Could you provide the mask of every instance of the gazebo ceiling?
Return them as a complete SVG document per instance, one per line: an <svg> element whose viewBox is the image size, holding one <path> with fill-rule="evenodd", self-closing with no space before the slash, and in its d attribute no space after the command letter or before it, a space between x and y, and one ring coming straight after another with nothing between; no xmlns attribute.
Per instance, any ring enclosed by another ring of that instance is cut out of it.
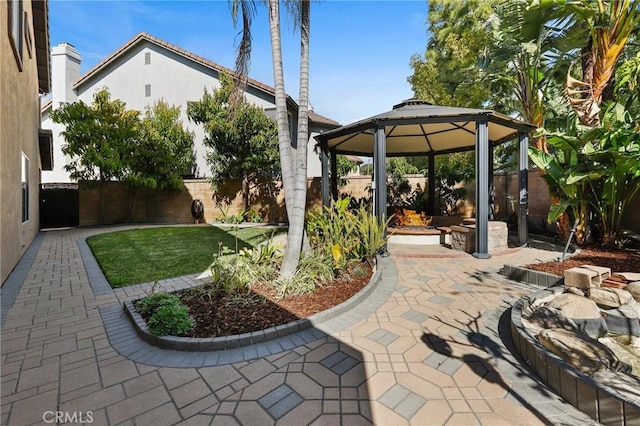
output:
<svg viewBox="0 0 640 426"><path fill-rule="evenodd" d="M316 139L321 143L326 143L329 150L334 150L339 153L372 156L374 147L374 134L377 127L384 126L386 138L386 156L426 155L431 153L440 154L474 149L476 142L476 121L488 120L488 137L491 144L496 145L516 138L521 131L527 133L537 127L530 124L490 110L437 106L415 99L411 99L394 106L393 110L317 135Z"/></svg>

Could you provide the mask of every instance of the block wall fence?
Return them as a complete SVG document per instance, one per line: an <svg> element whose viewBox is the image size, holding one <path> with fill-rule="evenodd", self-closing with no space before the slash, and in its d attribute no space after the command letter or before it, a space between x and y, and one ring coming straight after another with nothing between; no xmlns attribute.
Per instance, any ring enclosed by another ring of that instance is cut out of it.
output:
<svg viewBox="0 0 640 426"><path fill-rule="evenodd" d="M194 199L201 200L204 205L204 215L203 222L212 222L224 212L228 215L237 214L242 208L241 185L239 181L231 181L214 194L207 179L184 180L184 188L177 190L139 190L135 193L125 186L117 182L108 182L103 190L105 195L105 219L107 224L131 222L150 223L185 224L195 222L191 215L191 205ZM529 172L529 221L531 229L535 231L554 229L554 225L547 224L546 220L551 201L547 188L539 170L535 169ZM496 219L505 220L514 214L517 208L518 182L517 172L508 172L494 174L494 205ZM250 208L260 213L264 221L275 222L286 222L286 215L283 191L278 190L271 195L266 191L251 190ZM91 226L99 224L100 205L98 188L88 189L81 188L79 192L80 226ZM340 188L340 193L356 198L367 197L372 176L349 176L346 184ZM626 216L623 221L624 227L640 233L640 196L636 196L627 210ZM307 208L320 207L322 202L320 177L307 180ZM462 217L472 217L475 212L475 185L465 184L468 194L466 201L460 204L456 214ZM421 175L408 175L407 178L414 189L427 190L427 179Z"/></svg>

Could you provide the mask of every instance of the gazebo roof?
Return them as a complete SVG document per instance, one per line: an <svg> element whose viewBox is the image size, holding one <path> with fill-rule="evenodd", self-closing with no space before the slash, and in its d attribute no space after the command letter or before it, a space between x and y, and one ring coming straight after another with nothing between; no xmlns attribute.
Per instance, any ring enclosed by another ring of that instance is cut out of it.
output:
<svg viewBox="0 0 640 426"><path fill-rule="evenodd" d="M390 111L320 134L315 138L322 144L326 143L327 148L339 153L372 156L374 147L374 136L376 128L382 126L386 132L386 156L405 156L449 153L474 149L476 142L476 121L488 120L488 139L493 146L516 138L520 132L527 133L537 127L491 110L438 106L416 99L409 99L397 105Z"/></svg>

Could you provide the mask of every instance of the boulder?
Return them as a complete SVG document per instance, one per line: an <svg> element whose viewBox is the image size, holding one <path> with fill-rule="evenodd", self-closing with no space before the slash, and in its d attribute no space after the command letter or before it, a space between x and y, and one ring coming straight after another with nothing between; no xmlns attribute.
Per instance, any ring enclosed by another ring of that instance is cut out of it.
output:
<svg viewBox="0 0 640 426"><path fill-rule="evenodd" d="M580 330L590 337L597 338L604 336L608 331L606 323L602 317L599 309L595 302L585 297L570 293L564 293L557 296L545 305L548 308L559 313L564 317L571 319Z"/></svg>
<svg viewBox="0 0 640 426"><path fill-rule="evenodd" d="M631 293L625 290L607 287L593 287L588 290L588 297L596 303L600 308L608 309L617 308L629 302L632 298Z"/></svg>
<svg viewBox="0 0 640 426"><path fill-rule="evenodd" d="M635 301L640 302L640 281L630 282L626 287L625 290L630 293Z"/></svg>
<svg viewBox="0 0 640 426"><path fill-rule="evenodd" d="M638 314L635 309L628 305L623 305L616 309L612 309L603 311L603 317L607 325L609 332L622 335L636 336L640 336L640 324Z"/></svg>
<svg viewBox="0 0 640 426"><path fill-rule="evenodd" d="M632 272L626 272L618 273L617 271L616 275L618 275L622 276L629 281L640 281L640 273Z"/></svg>
<svg viewBox="0 0 640 426"><path fill-rule="evenodd" d="M557 296L546 304L547 307L553 309L558 309L564 317L574 319L601 319L600 310L594 301L581 296L569 293L564 293Z"/></svg>
<svg viewBox="0 0 640 426"><path fill-rule="evenodd" d="M568 318L564 317L558 309L543 306L535 310L526 320L543 329L562 329L575 332L579 332L578 327L574 321Z"/></svg>
<svg viewBox="0 0 640 426"><path fill-rule="evenodd" d="M565 291L566 293L570 293L578 295L582 297L586 297L586 292L583 290L579 288L575 287L567 287Z"/></svg>
<svg viewBox="0 0 640 426"><path fill-rule="evenodd" d="M580 371L590 374L607 369L612 369L616 371L630 372L630 367L620 361L612 351L604 345L595 340L585 336L561 329L547 329L540 332L537 337L540 343L550 351L564 360Z"/></svg>

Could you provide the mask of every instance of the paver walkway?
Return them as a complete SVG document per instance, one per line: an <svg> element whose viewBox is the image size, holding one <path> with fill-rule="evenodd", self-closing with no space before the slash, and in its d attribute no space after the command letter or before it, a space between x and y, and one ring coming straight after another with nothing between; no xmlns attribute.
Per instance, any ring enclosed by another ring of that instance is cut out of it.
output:
<svg viewBox="0 0 640 426"><path fill-rule="evenodd" d="M437 425L444 424L584 424L590 421L532 379L528 370L515 361L499 340L500 318L509 301L532 290L495 274L504 263L522 264L558 257L558 252L518 248L484 261L446 250L391 246L379 286L363 305L307 331L261 345L222 352L217 355L161 351L126 333L130 326L120 307L122 301L143 295L148 285L113 291L105 287L87 255L83 240L90 234L121 229L114 227L105 229L77 229L44 232L36 247L2 288L1 380L1 425L68 423L90 423L98 425L321 424ZM193 276L162 282L167 289L193 285Z"/></svg>

